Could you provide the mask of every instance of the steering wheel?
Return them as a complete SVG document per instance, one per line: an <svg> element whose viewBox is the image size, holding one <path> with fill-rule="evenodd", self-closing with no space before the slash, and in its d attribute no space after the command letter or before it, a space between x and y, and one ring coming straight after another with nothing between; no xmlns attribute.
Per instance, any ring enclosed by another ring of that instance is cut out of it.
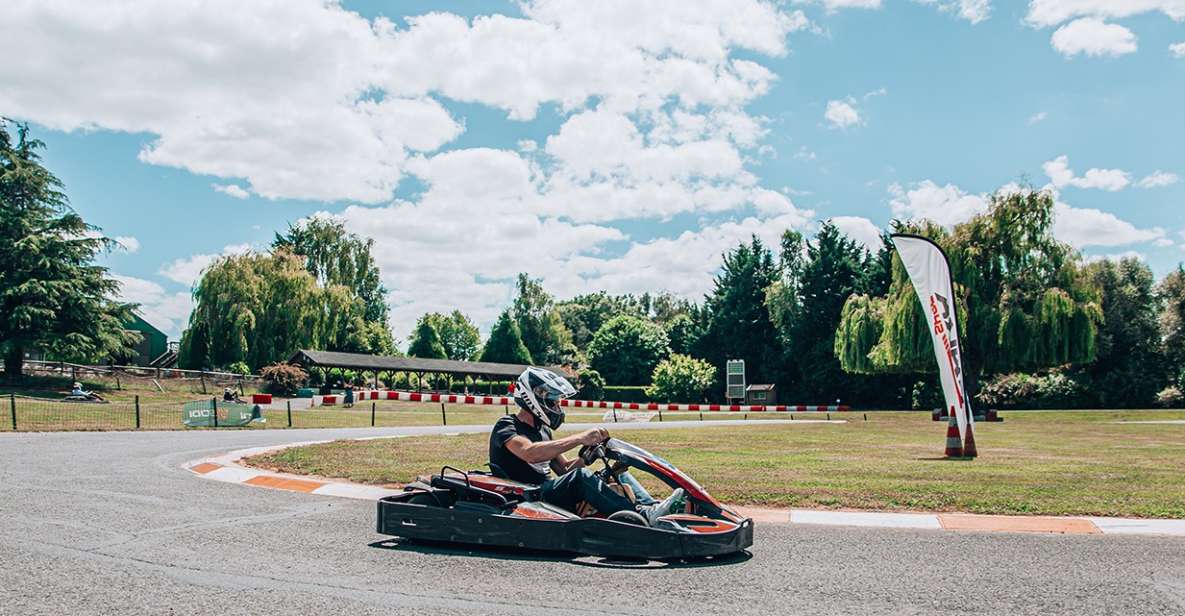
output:
<svg viewBox="0 0 1185 616"><path fill-rule="evenodd" d="M578 453L579 459L587 466L592 466L598 460L606 460L605 442L594 445L588 445L582 446Z"/></svg>

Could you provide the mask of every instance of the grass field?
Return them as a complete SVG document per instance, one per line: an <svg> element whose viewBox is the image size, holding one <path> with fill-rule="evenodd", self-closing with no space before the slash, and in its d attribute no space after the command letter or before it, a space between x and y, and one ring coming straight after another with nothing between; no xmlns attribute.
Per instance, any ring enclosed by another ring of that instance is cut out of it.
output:
<svg viewBox="0 0 1185 616"><path fill-rule="evenodd" d="M868 422L853 413L846 424L815 424L721 427L623 432L621 436L666 458L690 474L725 503L784 507L944 511L1008 514L1087 515L1185 518L1185 412L1017 412L1005 413L1005 423L978 424L979 459L972 461L942 460L945 426L920 413L870 413ZM464 435L338 442L286 450L252 459L252 464L281 471L347 479L370 484L398 484L446 465L479 469L486 460L487 435ZM1134 423L1173 419L1180 424Z"/></svg>

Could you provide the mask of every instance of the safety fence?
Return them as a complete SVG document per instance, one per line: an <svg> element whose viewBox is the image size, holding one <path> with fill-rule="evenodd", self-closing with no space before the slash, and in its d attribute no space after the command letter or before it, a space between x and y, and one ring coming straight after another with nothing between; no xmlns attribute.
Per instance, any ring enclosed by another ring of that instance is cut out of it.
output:
<svg viewBox="0 0 1185 616"><path fill-rule="evenodd" d="M309 399L278 400L269 404L229 403L212 397L182 401L141 400L139 396L104 402L74 402L9 394L0 399L0 432L221 429L238 427L248 429L402 427L444 425L490 425L502 415L517 412L512 398L400 392L401 396L380 399L369 392L360 392L356 405L344 408L342 400L330 401L331 406L312 405ZM712 412L709 405L643 405L632 409L628 403L617 409L610 406L584 406L568 409L569 422L576 423L730 419L738 416L729 412ZM753 410L744 412L744 418L775 417L774 413Z"/></svg>
<svg viewBox="0 0 1185 616"><path fill-rule="evenodd" d="M73 381L99 385L108 390L132 389L200 393L214 393L228 386L242 391L262 385L262 378L256 375L245 375L215 371L116 365L88 365L57 361L25 360L23 370L26 375L45 377L59 377L65 382Z"/></svg>
<svg viewBox="0 0 1185 616"><path fill-rule="evenodd" d="M575 408L607 409L641 411L700 412L847 412L851 410L849 406L843 405L736 405L704 404L648 403L631 403L627 402L572 400L560 400L560 406ZM354 393L357 400L397 400L411 402L449 403L456 404L506 406L514 405L513 399L508 396L489 396L458 394L424 393L393 390L364 390ZM333 405L343 400L343 395L318 396L320 404Z"/></svg>

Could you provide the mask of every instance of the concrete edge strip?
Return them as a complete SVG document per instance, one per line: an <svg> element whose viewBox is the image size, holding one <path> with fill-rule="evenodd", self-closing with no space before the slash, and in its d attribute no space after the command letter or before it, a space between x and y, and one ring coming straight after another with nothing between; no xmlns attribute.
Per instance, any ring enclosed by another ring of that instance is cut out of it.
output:
<svg viewBox="0 0 1185 616"><path fill-rule="evenodd" d="M737 506L737 511L759 523L866 527L980 532L1012 532L1053 534L1185 536L1185 520L1097 517L1010 516L957 513L918 513L785 509ZM273 446L238 450L185 463L181 467L203 478L223 482L325 496L372 501L401 492L399 490L335 480L329 481L247 467L238 463L239 459L295 447L324 443L330 441L306 441ZM374 438L402 438L406 435L401 435Z"/></svg>

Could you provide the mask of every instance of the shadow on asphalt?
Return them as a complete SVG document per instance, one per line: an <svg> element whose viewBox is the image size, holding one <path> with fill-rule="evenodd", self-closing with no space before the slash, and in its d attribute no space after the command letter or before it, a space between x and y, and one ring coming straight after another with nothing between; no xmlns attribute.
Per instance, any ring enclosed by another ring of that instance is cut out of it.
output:
<svg viewBox="0 0 1185 616"><path fill-rule="evenodd" d="M753 554L745 550L731 555L714 557L660 561L617 559L566 553L503 547L462 545L421 540L397 539L388 539L367 544L372 548L400 552L412 552L421 554L450 555L516 561L565 562L579 566L620 569L681 569L725 566L741 564L751 559Z"/></svg>

